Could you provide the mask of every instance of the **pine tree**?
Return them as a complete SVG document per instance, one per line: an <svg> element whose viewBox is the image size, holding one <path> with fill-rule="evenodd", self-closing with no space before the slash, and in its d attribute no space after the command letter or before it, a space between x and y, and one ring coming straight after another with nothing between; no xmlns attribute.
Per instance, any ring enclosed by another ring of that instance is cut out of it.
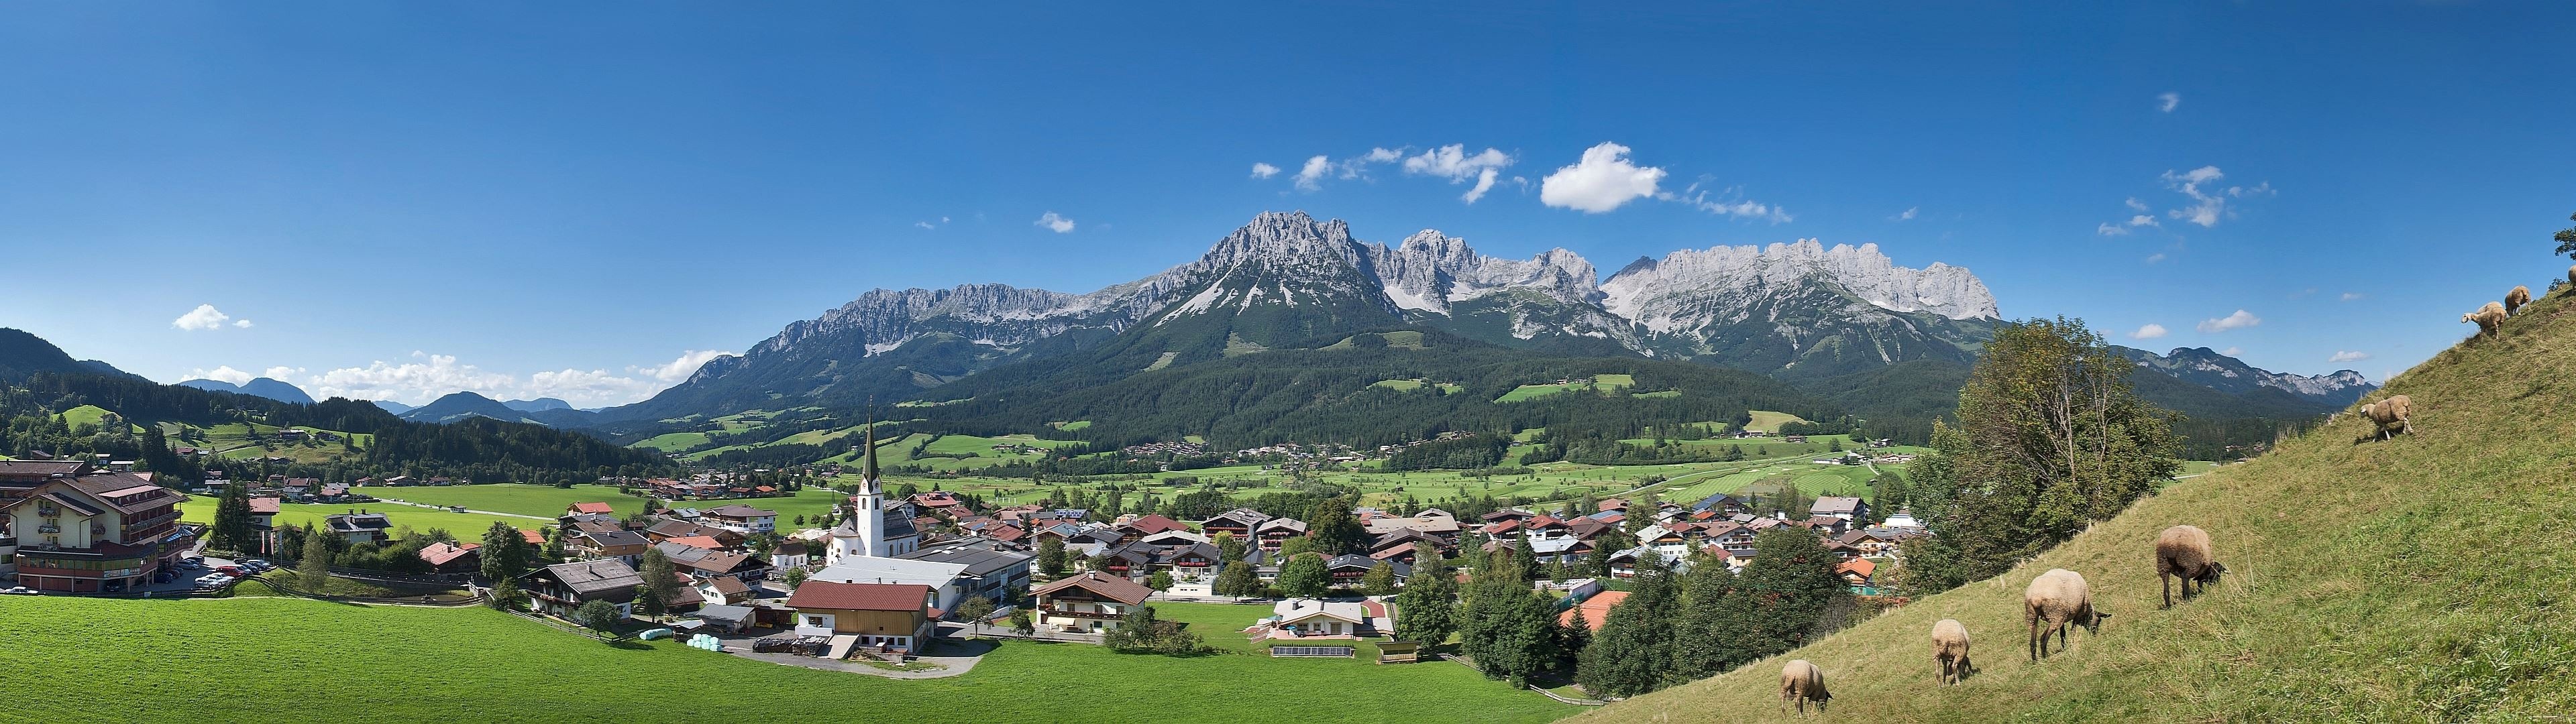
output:
<svg viewBox="0 0 2576 724"><path fill-rule="evenodd" d="M674 563L657 547L648 547L642 555L638 572L644 583L638 587L635 603L649 619L658 621L677 599L682 585Z"/></svg>
<svg viewBox="0 0 2576 724"><path fill-rule="evenodd" d="M299 560L296 575L298 587L308 592L319 593L328 591L332 555L325 537L308 529L304 547Z"/></svg>
<svg viewBox="0 0 2576 724"><path fill-rule="evenodd" d="M1743 587L1756 598L1757 612L1750 627L1758 640L1776 642L1777 648L1759 654L1768 655L1803 645L1841 626L1852 605L1848 585L1835 571L1841 559L1823 546L1817 536L1808 531L1778 527L1755 538L1756 557L1743 573Z"/></svg>
<svg viewBox="0 0 2576 724"><path fill-rule="evenodd" d="M253 518L247 492L248 484L234 483L227 486L217 505L212 530L211 547L221 550L248 552L255 549Z"/></svg>

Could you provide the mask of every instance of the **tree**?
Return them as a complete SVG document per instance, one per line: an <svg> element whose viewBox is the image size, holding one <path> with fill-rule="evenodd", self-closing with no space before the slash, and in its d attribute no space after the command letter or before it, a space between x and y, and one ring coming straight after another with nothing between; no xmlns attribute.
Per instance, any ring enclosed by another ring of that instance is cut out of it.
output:
<svg viewBox="0 0 2576 724"><path fill-rule="evenodd" d="M548 564L562 563L567 560L566 539L569 535L564 525L557 525L548 527L547 543L542 553L542 560Z"/></svg>
<svg viewBox="0 0 2576 724"><path fill-rule="evenodd" d="M1434 553L1418 556L1412 576L1396 598L1396 638L1403 640L1420 642L1425 646L1436 646L1445 642L1458 628L1456 617L1456 584L1445 564Z"/></svg>
<svg viewBox="0 0 2576 724"><path fill-rule="evenodd" d="M657 621L666 613L673 602L677 600L682 584L673 561L657 547L648 547L642 556L638 573L644 582L637 589L635 604L648 618Z"/></svg>
<svg viewBox="0 0 2576 724"><path fill-rule="evenodd" d="M954 614L961 620L975 623L979 623L990 617L995 609L995 603L991 598L980 596L970 596L960 602Z"/></svg>
<svg viewBox="0 0 2576 724"><path fill-rule="evenodd" d="M1066 572L1067 560L1065 547L1061 538L1049 538L1040 542L1037 549L1037 561L1040 574L1051 578L1061 576Z"/></svg>
<svg viewBox="0 0 2576 724"><path fill-rule="evenodd" d="M618 610L615 605L605 600L595 599L581 604L574 612L572 619L576 624L603 632L612 632L619 622Z"/></svg>
<svg viewBox="0 0 2576 724"><path fill-rule="evenodd" d="M1245 544L1229 531L1217 533L1213 541L1220 553L1220 560L1230 562L1242 559L1246 549Z"/></svg>
<svg viewBox="0 0 2576 724"><path fill-rule="evenodd" d="M305 544L298 562L296 578L298 586L307 592L320 593L327 591L330 578L329 574L332 555L325 536L307 530Z"/></svg>
<svg viewBox="0 0 2576 724"><path fill-rule="evenodd" d="M2576 257L2576 227L2571 227L2554 233L2554 240L2559 242L2554 253ZM2576 214L2570 214L2570 221L2576 221Z"/></svg>
<svg viewBox="0 0 2576 724"><path fill-rule="evenodd" d="M1227 560L1212 587L1212 592L1223 596L1244 597L1258 595L1262 587L1258 577L1255 564L1240 558Z"/></svg>
<svg viewBox="0 0 2576 724"><path fill-rule="evenodd" d="M783 583L792 591L806 581L809 575L806 567L790 567L782 576Z"/></svg>
<svg viewBox="0 0 2576 724"><path fill-rule="evenodd" d="M1365 595L1374 596L1382 596L1393 595L1397 590L1394 570L1388 561L1378 561L1361 579L1361 587Z"/></svg>
<svg viewBox="0 0 2576 724"><path fill-rule="evenodd" d="M1313 538L1319 551L1329 557L1358 552L1368 543L1366 528L1352 515L1352 505L1346 498L1332 497L1316 503L1309 516L1309 537Z"/></svg>
<svg viewBox="0 0 2576 724"><path fill-rule="evenodd" d="M1008 617L1009 623L1012 629L1022 635L1033 635L1035 630L1033 619L1028 609L1024 608L1015 608Z"/></svg>
<svg viewBox="0 0 2576 724"><path fill-rule="evenodd" d="M1282 544L1281 549L1274 554L1278 558L1283 560L1309 553L1324 553L1318 541L1310 535L1287 538Z"/></svg>
<svg viewBox="0 0 2576 724"><path fill-rule="evenodd" d="M1149 589L1158 592L1168 591L1173 586L1173 579L1169 571L1155 571L1148 578L1146 584Z"/></svg>
<svg viewBox="0 0 2576 724"><path fill-rule="evenodd" d="M250 551L255 548L253 518L247 492L248 484L228 484L216 507L215 519L212 525L211 547L221 550Z"/></svg>
<svg viewBox="0 0 2576 724"><path fill-rule="evenodd" d="M1935 420L1931 443L1936 452L1911 466L1909 492L1918 513L1935 534L1907 542L1905 585L1931 593L1994 575L2073 536L2091 522L2112 517L2179 470L2169 414L2138 398L2126 380L2133 366L2081 322L2060 317L2002 324L1961 390L1956 427Z"/></svg>
<svg viewBox="0 0 2576 724"><path fill-rule="evenodd" d="M1511 680L1516 686L1557 666L1559 660L1561 637L1556 627L1552 601L1536 594L1530 587L1530 579L1521 576L1521 566L1498 552L1486 567L1478 569L1471 583L1461 624L1462 652L1474 660L1478 669L1490 678Z"/></svg>
<svg viewBox="0 0 2576 724"><path fill-rule="evenodd" d="M1742 575L1742 586L1753 598L1755 614L1748 623L1753 640L1772 643L1777 648L1761 651L1755 658L1785 651L1817 639L1841 627L1852 605L1848 584L1835 572L1841 560L1808 531L1782 527L1755 536L1755 558Z"/></svg>
<svg viewBox="0 0 2576 724"><path fill-rule="evenodd" d="M505 522L495 521L485 533L478 553L482 576L491 581L517 578L528 570L532 549L518 530Z"/></svg>
<svg viewBox="0 0 2576 724"><path fill-rule="evenodd" d="M1511 554L1506 563L1515 567L1514 575L1525 584L1539 579L1542 575L1540 564L1532 546L1529 533L1525 530L1516 538Z"/></svg>
<svg viewBox="0 0 2576 724"><path fill-rule="evenodd" d="M1323 556L1318 553L1304 553L1288 559L1282 566L1276 583L1284 594L1294 597L1319 597L1329 592L1330 576Z"/></svg>
<svg viewBox="0 0 2576 724"><path fill-rule="evenodd" d="M1641 556L1634 591L1606 613L1602 627L1578 656L1576 681L1595 696L1627 697L1650 692L1677 681L1673 644L1675 638L1674 621L1678 603L1674 582L1655 555Z"/></svg>
<svg viewBox="0 0 2576 724"><path fill-rule="evenodd" d="M504 580L496 583L488 592L487 605L497 610L514 611L526 606L527 597L512 580Z"/></svg>

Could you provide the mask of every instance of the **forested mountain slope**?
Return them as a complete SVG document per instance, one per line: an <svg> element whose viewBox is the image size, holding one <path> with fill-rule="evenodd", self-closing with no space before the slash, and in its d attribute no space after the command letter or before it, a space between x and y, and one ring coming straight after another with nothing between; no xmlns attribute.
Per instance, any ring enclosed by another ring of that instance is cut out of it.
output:
<svg viewBox="0 0 2576 724"><path fill-rule="evenodd" d="M2566 545L2567 521L2576 520L2576 378L2565 373L2576 352L2576 306L2563 294L2536 302L2506 324L2500 340L2470 340L2393 379L2382 393L2412 396L2416 432L2387 441L2367 440L2370 423L2348 414L2255 460L2182 481L2004 575L1915 601L1822 641L1717 677L1620 702L1585 716L1610 721L1781 720L1777 686L1783 661L1804 658L1823 668L1832 692L1831 717L1851 721L2544 721L2576 710L2576 546ZM2112 614L2097 637L2075 632L2071 652L2028 663L2020 596L2027 581L2052 567L2079 571L2091 582L2098 607ZM2206 596L2162 611L2151 551L2158 531L2178 523L2206 528L2230 574ZM1958 618L1974 636L1977 672L1958 688L1937 689L1928 631L1941 618Z"/></svg>

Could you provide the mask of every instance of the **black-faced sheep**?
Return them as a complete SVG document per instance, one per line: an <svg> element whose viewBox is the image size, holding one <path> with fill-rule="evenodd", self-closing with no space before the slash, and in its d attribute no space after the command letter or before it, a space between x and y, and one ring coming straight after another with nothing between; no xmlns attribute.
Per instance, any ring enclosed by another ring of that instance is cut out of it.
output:
<svg viewBox="0 0 2576 724"><path fill-rule="evenodd" d="M2384 441L2397 433L2411 433L2411 398L2401 393L2360 408L2361 414L2376 425L2379 438Z"/></svg>
<svg viewBox="0 0 2576 724"><path fill-rule="evenodd" d="M2156 567L2164 592L2164 608L2173 606L2172 578L2182 578L2182 595L2187 602L2195 593L2195 585L2204 590L2209 585L2217 583L2226 569L2224 565L2216 561L2208 533L2192 525L2177 525L2163 530L2155 543Z"/></svg>
<svg viewBox="0 0 2576 724"><path fill-rule="evenodd" d="M2490 301L2475 312L2464 314L2461 321L2465 323L2476 323L2479 328L2479 335L2492 338L2498 335L2501 325L2508 316L2503 303Z"/></svg>
<svg viewBox="0 0 2576 724"><path fill-rule="evenodd" d="M2508 315L2512 314L2531 300L2531 293L2527 286L2518 285L2509 291L2503 301L2503 307Z"/></svg>
<svg viewBox="0 0 2576 724"><path fill-rule="evenodd" d="M2070 624L2083 626L2092 634L2098 635L2100 623L2111 615L2094 609L2087 582L2077 573L2062 569L2052 569L2034 579L2025 591L2025 614L2030 627L2029 645L2030 659L2035 662L2046 653L2048 634L2057 634L2061 652L2069 647L2066 631Z"/></svg>
<svg viewBox="0 0 2576 724"><path fill-rule="evenodd" d="M1794 699L1799 714L1804 717L1808 702L1813 701L1819 713L1824 712L1831 695L1827 690L1822 671L1807 660L1800 659L1787 662L1783 670L1781 684L1782 713L1786 713Z"/></svg>
<svg viewBox="0 0 2576 724"><path fill-rule="evenodd" d="M1971 666L1969 634L1961 623L1954 619L1943 619L1935 624L1932 630L1933 649L1938 670L1938 680L1941 685L1953 685L1959 683L1969 671Z"/></svg>

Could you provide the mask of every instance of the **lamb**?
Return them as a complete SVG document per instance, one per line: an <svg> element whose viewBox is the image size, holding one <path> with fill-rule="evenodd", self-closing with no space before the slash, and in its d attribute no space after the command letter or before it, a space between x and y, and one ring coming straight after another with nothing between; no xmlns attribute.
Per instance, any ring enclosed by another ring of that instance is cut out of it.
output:
<svg viewBox="0 0 2576 724"><path fill-rule="evenodd" d="M1943 619L1935 624L1932 630L1933 649L1938 669L1937 679L1942 686L1959 684L1970 669L1970 636L1961 623L1954 619Z"/></svg>
<svg viewBox="0 0 2576 724"><path fill-rule="evenodd" d="M2359 412L2377 426L2379 438L2384 441L2396 433L2411 433L2411 398L2402 393L2362 407Z"/></svg>
<svg viewBox="0 0 2576 724"><path fill-rule="evenodd" d="M2490 301L2475 312L2464 314L2461 321L2465 323L2473 322L2478 325L2480 335L2492 338L2497 336L2501 325L2507 316L2504 306L2499 302Z"/></svg>
<svg viewBox="0 0 2576 724"><path fill-rule="evenodd" d="M2069 647L2066 631L2070 624L2084 626L2090 634L2098 635L2101 622L2111 615L2094 609L2087 582L2079 574L2063 569L2052 569L2034 579L2025 591L2025 612L2030 628L2028 643L2031 660L2035 662L2046 653L2048 634L2056 633L2061 652Z"/></svg>
<svg viewBox="0 0 2576 724"><path fill-rule="evenodd" d="M1813 700L1819 713L1824 712L1831 695L1827 690L1821 670L1807 660L1800 659L1790 661L1784 666L1781 683L1782 712L1786 714L1794 698L1800 716L1805 716L1807 703Z"/></svg>
<svg viewBox="0 0 2576 724"><path fill-rule="evenodd" d="M2504 309L2508 315L2515 313L2522 306L2526 305L2531 299L2531 293L2527 286L2517 285L2506 296L2503 301Z"/></svg>
<svg viewBox="0 0 2576 724"><path fill-rule="evenodd" d="M2208 534L2194 525L2176 525L2162 531L2155 545L2156 557L2155 566L2164 589L2164 607L2169 609L2173 604L2172 577L2182 578L2183 598L2187 601L2194 595L2196 583L2204 592L2207 586L2215 584L2226 570L2224 565L2214 560L2214 554Z"/></svg>

